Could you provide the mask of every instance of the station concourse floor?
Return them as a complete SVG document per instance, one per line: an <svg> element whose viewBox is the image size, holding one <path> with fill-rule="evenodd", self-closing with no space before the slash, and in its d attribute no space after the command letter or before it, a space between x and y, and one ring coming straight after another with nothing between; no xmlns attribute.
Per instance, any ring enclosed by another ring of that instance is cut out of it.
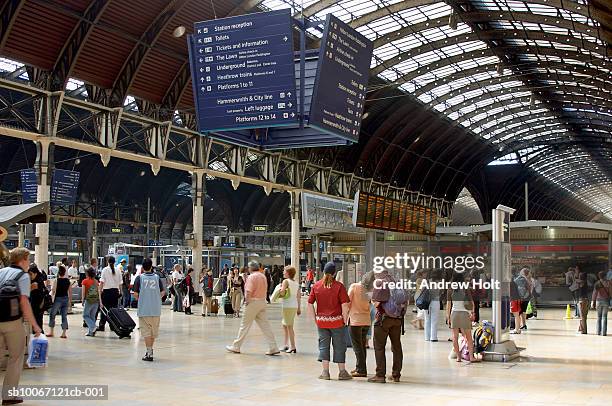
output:
<svg viewBox="0 0 612 406"><path fill-rule="evenodd" d="M319 381L320 365L317 361L317 338L315 324L303 314L296 323L298 353L271 357L263 355L266 347L259 328L254 325L240 355L225 352L224 346L232 341L238 329L239 320L222 316L202 318L199 313L200 305L196 305L192 316L173 312L164 305L159 338L155 347L155 363L141 361L145 347L136 329L131 340L119 339L108 329L94 338L84 337L80 315L70 315L69 339L50 338L49 366L44 369L24 370L20 384L94 384L109 385L109 401L26 401L25 405L161 405L165 406L195 404L233 406L254 406L276 404L320 406L329 405L377 405L410 404L433 405L610 405L612 398L612 336L602 337L594 335L595 321L591 316L589 323L590 335L576 335L578 320L563 320L565 312L559 309L540 309L538 319L529 320L527 332L513 337L518 346L526 347L521 360L508 363L459 364L447 358L452 344L446 341L449 335L442 316L438 343L424 342L423 331L417 331L408 324L403 338L404 362L401 383L371 384L363 378L337 382L337 369L332 365L332 381ZM280 346L282 339L279 305L270 305L268 314ZM375 367L373 350L368 350L368 371L373 374ZM354 369L354 355L350 347L347 352L347 369ZM390 375L391 351L387 347L387 365ZM482 319L490 318L490 309L482 309ZM136 309L129 313L135 317Z"/></svg>

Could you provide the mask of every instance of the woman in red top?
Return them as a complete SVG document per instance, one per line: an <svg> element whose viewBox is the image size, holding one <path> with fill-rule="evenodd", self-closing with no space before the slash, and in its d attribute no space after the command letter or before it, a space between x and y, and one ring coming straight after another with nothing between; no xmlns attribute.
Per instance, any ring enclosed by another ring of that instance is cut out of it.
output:
<svg viewBox="0 0 612 406"><path fill-rule="evenodd" d="M319 335L319 360L323 365L323 370L318 379L330 380L329 368L330 360L330 344L333 344L333 362L338 364L339 372L338 380L349 380L353 377L345 370L345 356L347 348L345 326L348 318L349 306L350 301L345 286L334 279L336 268L334 262L328 262L324 268L325 277L313 286L308 301L311 314L315 314L315 319ZM316 301L316 314L314 307Z"/></svg>

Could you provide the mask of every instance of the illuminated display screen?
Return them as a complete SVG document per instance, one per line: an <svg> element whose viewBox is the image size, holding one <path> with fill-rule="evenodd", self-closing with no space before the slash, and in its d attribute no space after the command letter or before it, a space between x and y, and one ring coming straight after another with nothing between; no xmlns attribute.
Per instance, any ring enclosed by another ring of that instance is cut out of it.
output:
<svg viewBox="0 0 612 406"><path fill-rule="evenodd" d="M355 197L355 205L353 213L353 225L357 227L376 229L399 232L411 233L429 235L435 235L437 216L435 210L422 206L363 192L358 192Z"/></svg>
<svg viewBox="0 0 612 406"><path fill-rule="evenodd" d="M312 239L300 239L299 242L299 252L304 252L308 253L312 252Z"/></svg>

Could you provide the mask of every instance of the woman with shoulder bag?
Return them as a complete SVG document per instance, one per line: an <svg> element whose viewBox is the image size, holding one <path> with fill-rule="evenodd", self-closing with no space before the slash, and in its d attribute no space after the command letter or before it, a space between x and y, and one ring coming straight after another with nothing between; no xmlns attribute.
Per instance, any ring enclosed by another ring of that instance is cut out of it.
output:
<svg viewBox="0 0 612 406"><path fill-rule="evenodd" d="M240 311L244 295L244 281L242 277L239 272L238 268L233 271L233 275L231 283L231 300L232 308L234 312L234 317L239 319L240 315Z"/></svg>
<svg viewBox="0 0 612 406"><path fill-rule="evenodd" d="M607 334L607 316L608 314L610 301L612 297L612 281L606 279L606 274L603 272L598 272L598 281L595 283L592 298L592 308L597 310L597 335L606 336Z"/></svg>
<svg viewBox="0 0 612 406"><path fill-rule="evenodd" d="M202 289L203 294L202 309L202 317L210 316L212 311L212 307L213 287L214 279L212 275L212 271L205 268L203 268L200 279L200 285Z"/></svg>

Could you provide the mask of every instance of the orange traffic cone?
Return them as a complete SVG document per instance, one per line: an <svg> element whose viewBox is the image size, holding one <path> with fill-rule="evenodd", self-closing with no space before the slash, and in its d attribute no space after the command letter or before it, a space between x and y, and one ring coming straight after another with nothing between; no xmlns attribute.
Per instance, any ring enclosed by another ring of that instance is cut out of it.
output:
<svg viewBox="0 0 612 406"><path fill-rule="evenodd" d="M565 319L568 320L572 319L571 311L571 307L570 304L567 304L566 310L566 314Z"/></svg>

